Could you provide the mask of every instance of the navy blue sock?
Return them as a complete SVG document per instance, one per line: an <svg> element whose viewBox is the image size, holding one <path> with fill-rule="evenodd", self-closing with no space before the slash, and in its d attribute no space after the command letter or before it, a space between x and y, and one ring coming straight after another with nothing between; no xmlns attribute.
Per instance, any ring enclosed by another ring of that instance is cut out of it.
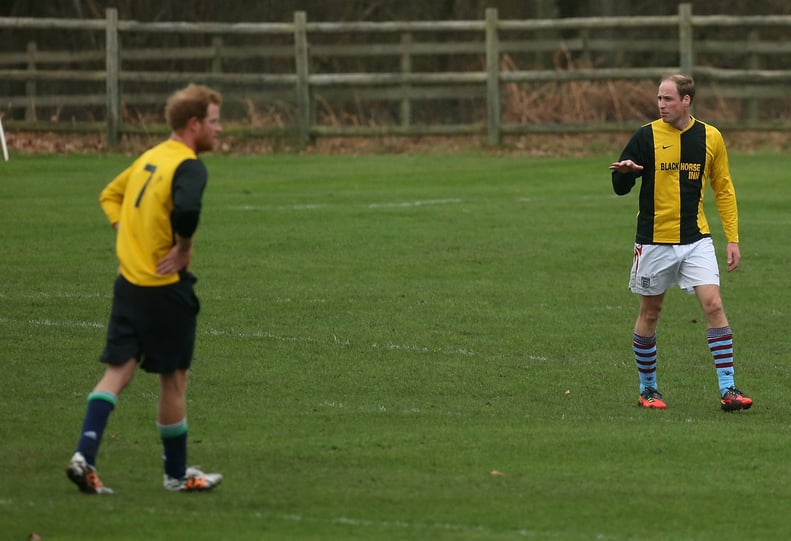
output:
<svg viewBox="0 0 791 541"><path fill-rule="evenodd" d="M188 429L186 418L181 421L172 425L165 425L157 424L164 450L164 457L163 455L165 473L170 477L180 479L186 475L187 461L187 441Z"/></svg>
<svg viewBox="0 0 791 541"><path fill-rule="evenodd" d="M88 404L80 438L77 447L77 451L81 453L88 464L95 466L96 458L103 433L110 415L115 407L117 400L117 396L108 392L91 392L88 397Z"/></svg>

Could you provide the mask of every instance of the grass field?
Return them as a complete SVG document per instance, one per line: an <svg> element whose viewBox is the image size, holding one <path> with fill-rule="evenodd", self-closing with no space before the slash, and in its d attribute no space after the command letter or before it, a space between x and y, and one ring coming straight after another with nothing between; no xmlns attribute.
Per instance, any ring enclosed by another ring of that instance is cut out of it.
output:
<svg viewBox="0 0 791 541"><path fill-rule="evenodd" d="M158 386L154 377L141 373L122 396L104 438L98 468L114 496L82 496L63 472L76 443L88 393L103 370L99 362L115 270L114 235L96 203L100 189L130 161L125 156L16 156L0 166L0 352L3 388L0 398L0 538L23 541L34 531L44 540L638 540L700 541L788 539L791 525L785 514L791 496L789 442L788 246L791 155L734 155L730 158L740 203L743 262L739 271L723 276L724 301L736 339L737 382L757 403L750 411L727 415L719 410L716 378L697 301L675 289L668 296L659 335L659 383L670 408L661 412L636 408L637 378L630 347L637 300L626 290L637 201L634 193L620 199L612 194L607 168L623 142L617 141L612 156L566 160L462 155L205 157L211 176L193 262L202 309L189 395L190 462L226 476L212 494L169 494L161 488L161 449L154 423ZM720 254L724 245L715 211L709 212Z"/></svg>

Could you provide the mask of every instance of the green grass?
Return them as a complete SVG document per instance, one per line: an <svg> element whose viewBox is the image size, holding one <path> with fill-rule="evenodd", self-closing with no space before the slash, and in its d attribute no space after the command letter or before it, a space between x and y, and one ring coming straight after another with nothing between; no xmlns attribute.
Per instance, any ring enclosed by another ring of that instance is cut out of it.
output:
<svg viewBox="0 0 791 541"><path fill-rule="evenodd" d="M189 394L190 462L224 473L224 484L209 494L175 495L161 489L161 452L155 425L157 380L142 372L124 393L106 431L98 466L104 481L117 492L109 498L79 495L63 473L76 442L88 392L103 371L97 359L102 346L116 264L112 232L98 206L98 192L130 159L122 156L14 156L0 167L0 343L3 391L0 395L0 527L3 539L22 540L35 531L44 540L415 540L718 540L733 537L741 541L789 538L791 526L784 514L789 500L787 310L789 156L736 154L730 158L740 203L743 262L738 272L723 275L724 302L736 337L737 383L757 401L754 409L736 415L719 412L716 380L698 302L677 290L670 292L660 325L659 380L670 409L646 412L636 407L637 379L630 350L637 300L627 289L637 197L612 195L607 167L613 158L539 159L483 156L206 156L211 176L193 262L202 310ZM724 244L715 211L709 213L720 255Z"/></svg>

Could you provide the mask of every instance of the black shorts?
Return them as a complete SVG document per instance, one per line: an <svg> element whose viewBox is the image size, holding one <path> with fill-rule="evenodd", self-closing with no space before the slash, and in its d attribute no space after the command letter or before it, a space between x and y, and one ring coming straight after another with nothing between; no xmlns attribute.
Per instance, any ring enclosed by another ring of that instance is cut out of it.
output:
<svg viewBox="0 0 791 541"><path fill-rule="evenodd" d="M190 273L183 273L180 281L171 285L155 287L143 287L132 284L119 275L115 282L111 314L108 328L106 345L101 357L102 363L121 364L132 358L137 359L145 371L155 373L169 373L190 368L195 344L197 316L201 307L192 287L196 280Z"/></svg>

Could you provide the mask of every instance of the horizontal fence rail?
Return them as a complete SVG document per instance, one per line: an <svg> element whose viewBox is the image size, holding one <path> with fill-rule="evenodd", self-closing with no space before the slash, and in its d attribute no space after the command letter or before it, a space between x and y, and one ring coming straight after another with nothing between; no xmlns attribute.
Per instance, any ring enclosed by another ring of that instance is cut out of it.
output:
<svg viewBox="0 0 791 541"><path fill-rule="evenodd" d="M480 134L492 145L500 144L503 134L594 131L624 129L623 122L543 123L503 120L503 96L513 85L656 80L667 72L685 71L717 87L719 97L747 102L745 117L732 121L748 129L791 129L789 118L766 120L760 106L776 108L779 101L787 108L791 71L783 60L791 54L791 44L784 38L762 39L758 32L775 29L786 35L791 26L791 16L693 16L691 4L680 4L676 16L608 17L528 20L500 20L496 9L487 9L484 21L311 22L304 12L296 12L291 23L222 23L144 22L118 20L117 9L107 9L105 19L0 18L0 30L87 32L104 39L97 51L38 51L35 42L28 42L26 50L0 52L0 114L13 114L5 123L10 129L104 130L108 145L116 145L123 134L162 130L161 119L153 122L124 117L125 108L140 106L160 107L173 87L189 82L217 85L241 107L262 102L274 103L291 112L264 129L239 128L239 132L292 134L304 146L318 136L415 135ZM329 118L340 115L332 107L333 100L394 102L399 120L374 124L322 123L317 120L320 107ZM415 103L442 99L481 105L479 117L423 124L412 121ZM146 35L210 37L210 46L135 47L124 43ZM673 60L656 66L595 66L594 55L614 57L625 53L633 54L664 54ZM513 54L589 58L586 64L524 69L509 63ZM96 118L71 122L48 122L37 119L40 108L90 108ZM414 63L439 56L468 58L475 69L422 71ZM695 31L710 29L752 29L747 39L695 40ZM389 71L330 70L341 62L362 62L366 58L388 59ZM663 29L670 38L630 39L626 47L616 39L622 29ZM701 56L725 54L747 58L741 66L704 64L698 61ZM209 69L170 69L161 63L194 62ZM424 36L453 35L452 39L428 42ZM71 90L43 91L42 85L68 86ZM238 44L233 41L245 37L257 39L257 44ZM365 40L361 43L344 42L350 35ZM24 121L12 116L16 111L25 111ZM766 69L777 62L782 69Z"/></svg>

